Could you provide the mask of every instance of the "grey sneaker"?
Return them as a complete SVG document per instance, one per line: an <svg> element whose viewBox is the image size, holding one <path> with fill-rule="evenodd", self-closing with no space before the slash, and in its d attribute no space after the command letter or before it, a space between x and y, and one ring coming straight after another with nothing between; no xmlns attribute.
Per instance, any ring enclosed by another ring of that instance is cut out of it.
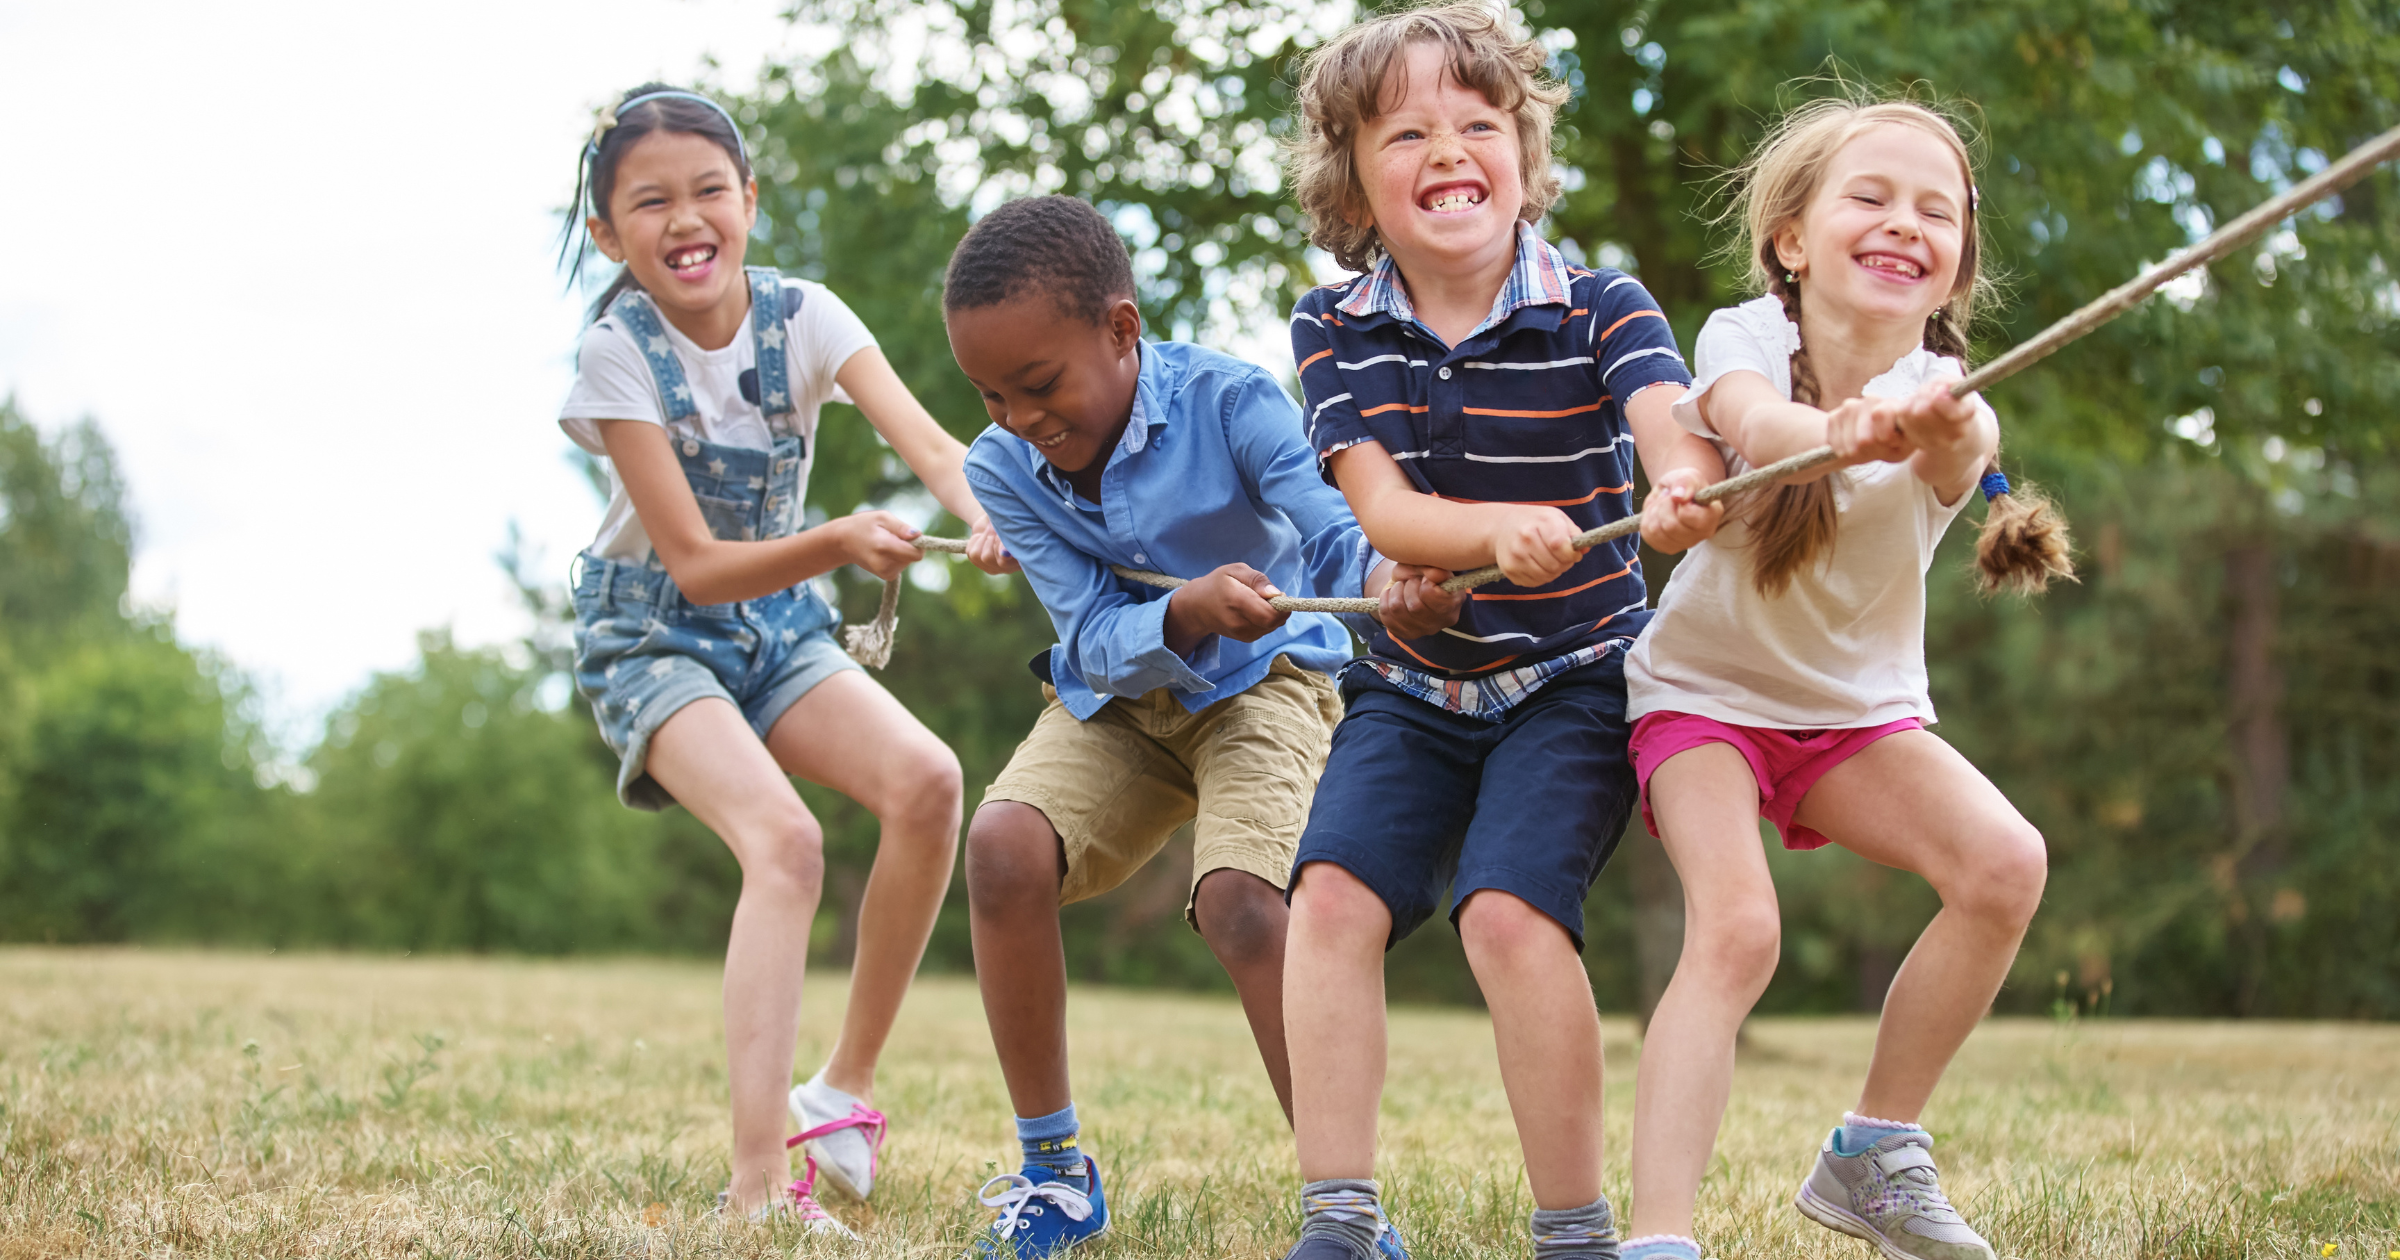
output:
<svg viewBox="0 0 2400 1260"><path fill-rule="evenodd" d="M1802 1214L1831 1229L1871 1242L1890 1260L1996 1260L1993 1249L1950 1204L1939 1185L1930 1135L1917 1130L1888 1133L1858 1155L1837 1155L1834 1136L1828 1137L1813 1171L1800 1187L1794 1203Z"/></svg>

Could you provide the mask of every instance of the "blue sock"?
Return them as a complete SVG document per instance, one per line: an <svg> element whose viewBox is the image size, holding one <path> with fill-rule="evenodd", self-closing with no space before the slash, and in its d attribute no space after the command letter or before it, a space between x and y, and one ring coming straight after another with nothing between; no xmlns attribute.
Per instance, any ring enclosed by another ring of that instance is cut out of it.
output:
<svg viewBox="0 0 2400 1260"><path fill-rule="evenodd" d="M1846 1112L1842 1124L1837 1130L1834 1142L1835 1154L1848 1157L1862 1153L1877 1141L1895 1132L1923 1132L1921 1126L1907 1123L1886 1121Z"/></svg>
<svg viewBox="0 0 2400 1260"><path fill-rule="evenodd" d="M1015 1122L1026 1165L1049 1168L1059 1180L1066 1181L1079 1190L1088 1189L1085 1183L1084 1155L1079 1146L1079 1128L1075 1108L1071 1102L1066 1108L1046 1116L1031 1118L1018 1117Z"/></svg>

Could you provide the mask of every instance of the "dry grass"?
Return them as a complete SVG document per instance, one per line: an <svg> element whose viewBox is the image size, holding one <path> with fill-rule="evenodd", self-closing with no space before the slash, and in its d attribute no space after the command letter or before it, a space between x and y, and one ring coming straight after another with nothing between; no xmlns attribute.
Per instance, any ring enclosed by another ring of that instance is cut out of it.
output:
<svg viewBox="0 0 2400 1260"><path fill-rule="evenodd" d="M440 960L27 950L0 952L0 1260L66 1256L783 1256L797 1235L716 1224L706 1212L725 1170L716 974L695 962ZM1952 1192L2010 1255L2238 1257L2315 1255L2322 1241L2355 1258L2400 1249L2400 1028L2357 1026L1995 1021L1971 1043L1932 1115ZM1083 990L1072 1008L1082 1107L1111 1184L1116 1229L1093 1256L1277 1256L1295 1228L1291 1147L1229 1000ZM1387 1191L1421 1258L1521 1256L1526 1199L1485 1021L1472 1011L1399 1012L1385 1125ZM896 1123L875 1208L835 1205L881 1256L954 1256L976 1224L970 1190L1011 1151L1007 1108L971 983L943 976L922 981L911 999L879 1090ZM1786 1197L1856 1085L1873 1029L1860 1019L1758 1022L1701 1209L1712 1256L1868 1258L1868 1250L1798 1219ZM1611 1189L1621 1196L1635 1042L1627 1020L1609 1020ZM818 1024L840 999L840 977L823 977L809 997Z"/></svg>

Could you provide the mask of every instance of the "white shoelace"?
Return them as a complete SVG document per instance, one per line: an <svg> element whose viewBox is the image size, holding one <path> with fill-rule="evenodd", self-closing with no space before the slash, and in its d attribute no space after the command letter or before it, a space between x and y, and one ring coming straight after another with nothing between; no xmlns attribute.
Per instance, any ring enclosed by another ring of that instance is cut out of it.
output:
<svg viewBox="0 0 2400 1260"><path fill-rule="evenodd" d="M987 1181L978 1191L978 1200L983 1206L998 1209L1000 1214L992 1229L995 1234L1008 1238L1021 1228L1030 1228L1032 1222L1023 1218L1043 1214L1048 1210L1036 1200L1046 1201L1074 1221L1088 1220L1094 1210L1087 1194L1059 1181L1035 1183L1021 1174L1003 1174ZM1000 1192L991 1193L993 1185L1002 1185Z"/></svg>

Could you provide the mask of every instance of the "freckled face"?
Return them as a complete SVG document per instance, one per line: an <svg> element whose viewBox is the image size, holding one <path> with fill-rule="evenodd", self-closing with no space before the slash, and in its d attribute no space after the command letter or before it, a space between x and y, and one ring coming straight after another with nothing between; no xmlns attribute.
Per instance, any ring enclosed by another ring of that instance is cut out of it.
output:
<svg viewBox="0 0 2400 1260"><path fill-rule="evenodd" d="M756 186L740 178L732 156L715 142L697 134L659 131L638 139L619 159L607 217L593 216L586 224L602 254L629 267L637 283L669 312L701 317L729 303L738 306L747 301L747 284L742 269L748 235L755 220Z"/></svg>
<svg viewBox="0 0 2400 1260"><path fill-rule="evenodd" d="M954 358L983 398L990 418L1003 430L1029 442L1053 465L1072 474L1103 464L1128 422L1139 371L1140 315L1132 300L1119 299L1098 322L1078 318L1044 293L1000 304L944 313Z"/></svg>
<svg viewBox="0 0 2400 1260"><path fill-rule="evenodd" d="M1968 180L1953 149L1917 126L1886 123L1860 133L1836 153L1799 224L1787 225L1774 239L1784 265L1801 276L1805 301L1825 303L1870 319L1920 324L1956 293L1968 215Z"/></svg>
<svg viewBox="0 0 2400 1260"><path fill-rule="evenodd" d="M1514 255L1516 222L1525 202L1516 119L1450 74L1443 48L1430 42L1410 46L1398 84L1387 86L1383 112L1363 125L1352 149L1371 224L1405 272L1414 265L1468 271L1490 264L1495 255Z"/></svg>

